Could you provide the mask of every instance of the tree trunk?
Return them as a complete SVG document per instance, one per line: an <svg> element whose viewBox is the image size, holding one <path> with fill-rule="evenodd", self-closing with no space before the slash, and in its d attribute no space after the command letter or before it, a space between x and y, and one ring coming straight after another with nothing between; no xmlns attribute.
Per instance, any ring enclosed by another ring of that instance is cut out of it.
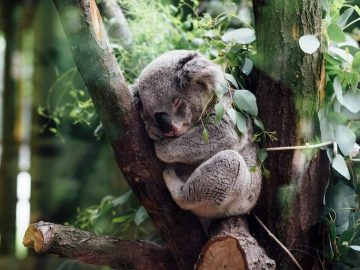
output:
<svg viewBox="0 0 360 270"><path fill-rule="evenodd" d="M147 136L143 122L138 112L135 101L131 96L112 51L94 0L79 0L75 1L67 0L55 0L65 32L71 46L76 64L91 96L112 145L117 162L134 193L150 215L156 228L166 243L172 254L179 269L192 269L195 263L206 238L205 234L198 219L190 213L182 210L174 203L162 179L160 165L153 150L153 146Z"/></svg>
<svg viewBox="0 0 360 270"><path fill-rule="evenodd" d="M259 108L259 114L268 131L276 131L277 141L269 142L267 146L285 146L300 145L315 139L317 132L317 114L320 104L320 94L323 90L324 80L321 76L322 61L318 51L311 55L303 53L298 44L299 37L306 34L315 34L320 40L321 26L321 1L299 0L275 0L271 1L255 0L254 7L257 41L257 58L256 63L259 74L256 92ZM304 269L312 269L315 265L316 258L310 232L312 226L316 224L319 220L326 177L327 164L322 153L315 150L298 150L294 151L269 152L266 165L271 173L270 179L264 181L260 198L256 211L262 218L270 229L290 250L298 260ZM263 239L262 243L268 243L266 249L269 255L277 261L278 269L293 269L294 265L275 243L270 241L264 234L257 239Z"/></svg>
<svg viewBox="0 0 360 270"><path fill-rule="evenodd" d="M2 140L2 148L0 168L0 253L9 255L14 254L15 248L16 212L16 185L18 169L18 151L19 143L16 138L17 94L16 73L20 67L16 67L15 62L16 53L18 53L19 13L19 5L14 1L7 1L2 4L3 12L6 12L4 23L4 31L6 43L5 60L5 68L3 100L3 124L2 129L3 133Z"/></svg>

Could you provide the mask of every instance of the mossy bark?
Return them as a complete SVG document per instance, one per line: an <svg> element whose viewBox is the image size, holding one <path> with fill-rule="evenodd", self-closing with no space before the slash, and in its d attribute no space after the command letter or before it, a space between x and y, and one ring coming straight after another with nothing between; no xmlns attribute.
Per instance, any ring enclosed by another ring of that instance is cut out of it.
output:
<svg viewBox="0 0 360 270"><path fill-rule="evenodd" d="M298 41L301 36L307 34L316 35L320 40L321 24L321 1L299 0L279 0L269 1L255 0L254 6L257 40L257 58L258 80L256 92L259 106L260 117L265 124L267 130L276 132L277 141L269 142L267 146L286 146L299 145L314 141L318 133L317 122L317 113L321 101L320 97L323 86L321 75L322 61L319 50L312 55L306 54L300 50ZM315 150L298 150L282 152L270 152L266 165L271 173L270 179L264 181L260 202L257 207L258 214L266 220L269 227L297 258L304 269L311 269L315 264L316 258L310 230L319 220L326 177L326 173L323 169L326 164L323 153ZM294 265L280 250L274 242L267 241L267 250L270 257L274 258L277 262L278 269L293 269Z"/></svg>

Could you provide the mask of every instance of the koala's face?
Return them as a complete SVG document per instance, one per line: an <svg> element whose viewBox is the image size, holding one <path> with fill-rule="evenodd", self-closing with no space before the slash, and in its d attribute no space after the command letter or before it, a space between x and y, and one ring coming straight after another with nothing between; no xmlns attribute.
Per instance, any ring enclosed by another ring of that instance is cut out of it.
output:
<svg viewBox="0 0 360 270"><path fill-rule="evenodd" d="M147 131L150 138L157 141L169 137L173 137L180 136L193 127L199 120L203 111L212 98L216 84L224 82L222 71L214 64L197 53L189 51L171 51L154 60L141 74L135 87L139 94L142 104L141 114L145 122Z"/></svg>

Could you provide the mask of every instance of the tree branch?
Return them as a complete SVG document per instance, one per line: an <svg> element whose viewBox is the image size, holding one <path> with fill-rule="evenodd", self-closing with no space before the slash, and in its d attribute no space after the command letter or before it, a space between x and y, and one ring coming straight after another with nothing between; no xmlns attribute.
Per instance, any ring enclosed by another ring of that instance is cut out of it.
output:
<svg viewBox="0 0 360 270"><path fill-rule="evenodd" d="M126 48L132 44L132 34L125 17L121 9L116 0L102 0L99 4L100 11L110 22L110 26L108 30L108 34L111 39L115 39L122 45Z"/></svg>
<svg viewBox="0 0 360 270"><path fill-rule="evenodd" d="M125 81L110 46L101 18L94 0L54 0L59 13L66 34L72 49L74 58L78 68L102 121L103 125L112 145L118 165L122 170L127 181L140 202L145 207L152 219L156 228L166 243L180 269L192 269L196 261L202 247L206 240L205 234L198 219L193 215L180 209L173 201L162 179L161 168L153 150L153 145L146 133L143 122L137 110L135 102L129 92Z"/></svg>
<svg viewBox="0 0 360 270"><path fill-rule="evenodd" d="M53 254L91 264L104 265L119 269L125 269L132 268L140 270L156 269L161 270L167 270L176 269L176 266L169 250L144 241L128 241L109 236L99 236L68 226L59 225L41 221L30 225L25 234L23 242L25 246L34 249L36 253Z"/></svg>

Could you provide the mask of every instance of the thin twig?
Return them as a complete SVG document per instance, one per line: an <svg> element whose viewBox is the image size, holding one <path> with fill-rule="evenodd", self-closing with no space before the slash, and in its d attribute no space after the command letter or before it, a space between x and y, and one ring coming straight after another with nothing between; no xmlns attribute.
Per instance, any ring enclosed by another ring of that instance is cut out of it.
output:
<svg viewBox="0 0 360 270"><path fill-rule="evenodd" d="M310 144L306 143L305 145L298 146L294 146L276 147L271 147L264 149L267 151L278 151L291 150L295 150L308 149L317 148L330 145L332 145L335 143L332 141L328 141L326 142L325 142L317 144Z"/></svg>
<svg viewBox="0 0 360 270"><path fill-rule="evenodd" d="M296 259L287 248L284 244L282 244L278 238L273 234L272 233L259 218L255 213L254 216L255 218L263 228L276 243L285 251L295 264L300 270L304 270L303 269Z"/></svg>

